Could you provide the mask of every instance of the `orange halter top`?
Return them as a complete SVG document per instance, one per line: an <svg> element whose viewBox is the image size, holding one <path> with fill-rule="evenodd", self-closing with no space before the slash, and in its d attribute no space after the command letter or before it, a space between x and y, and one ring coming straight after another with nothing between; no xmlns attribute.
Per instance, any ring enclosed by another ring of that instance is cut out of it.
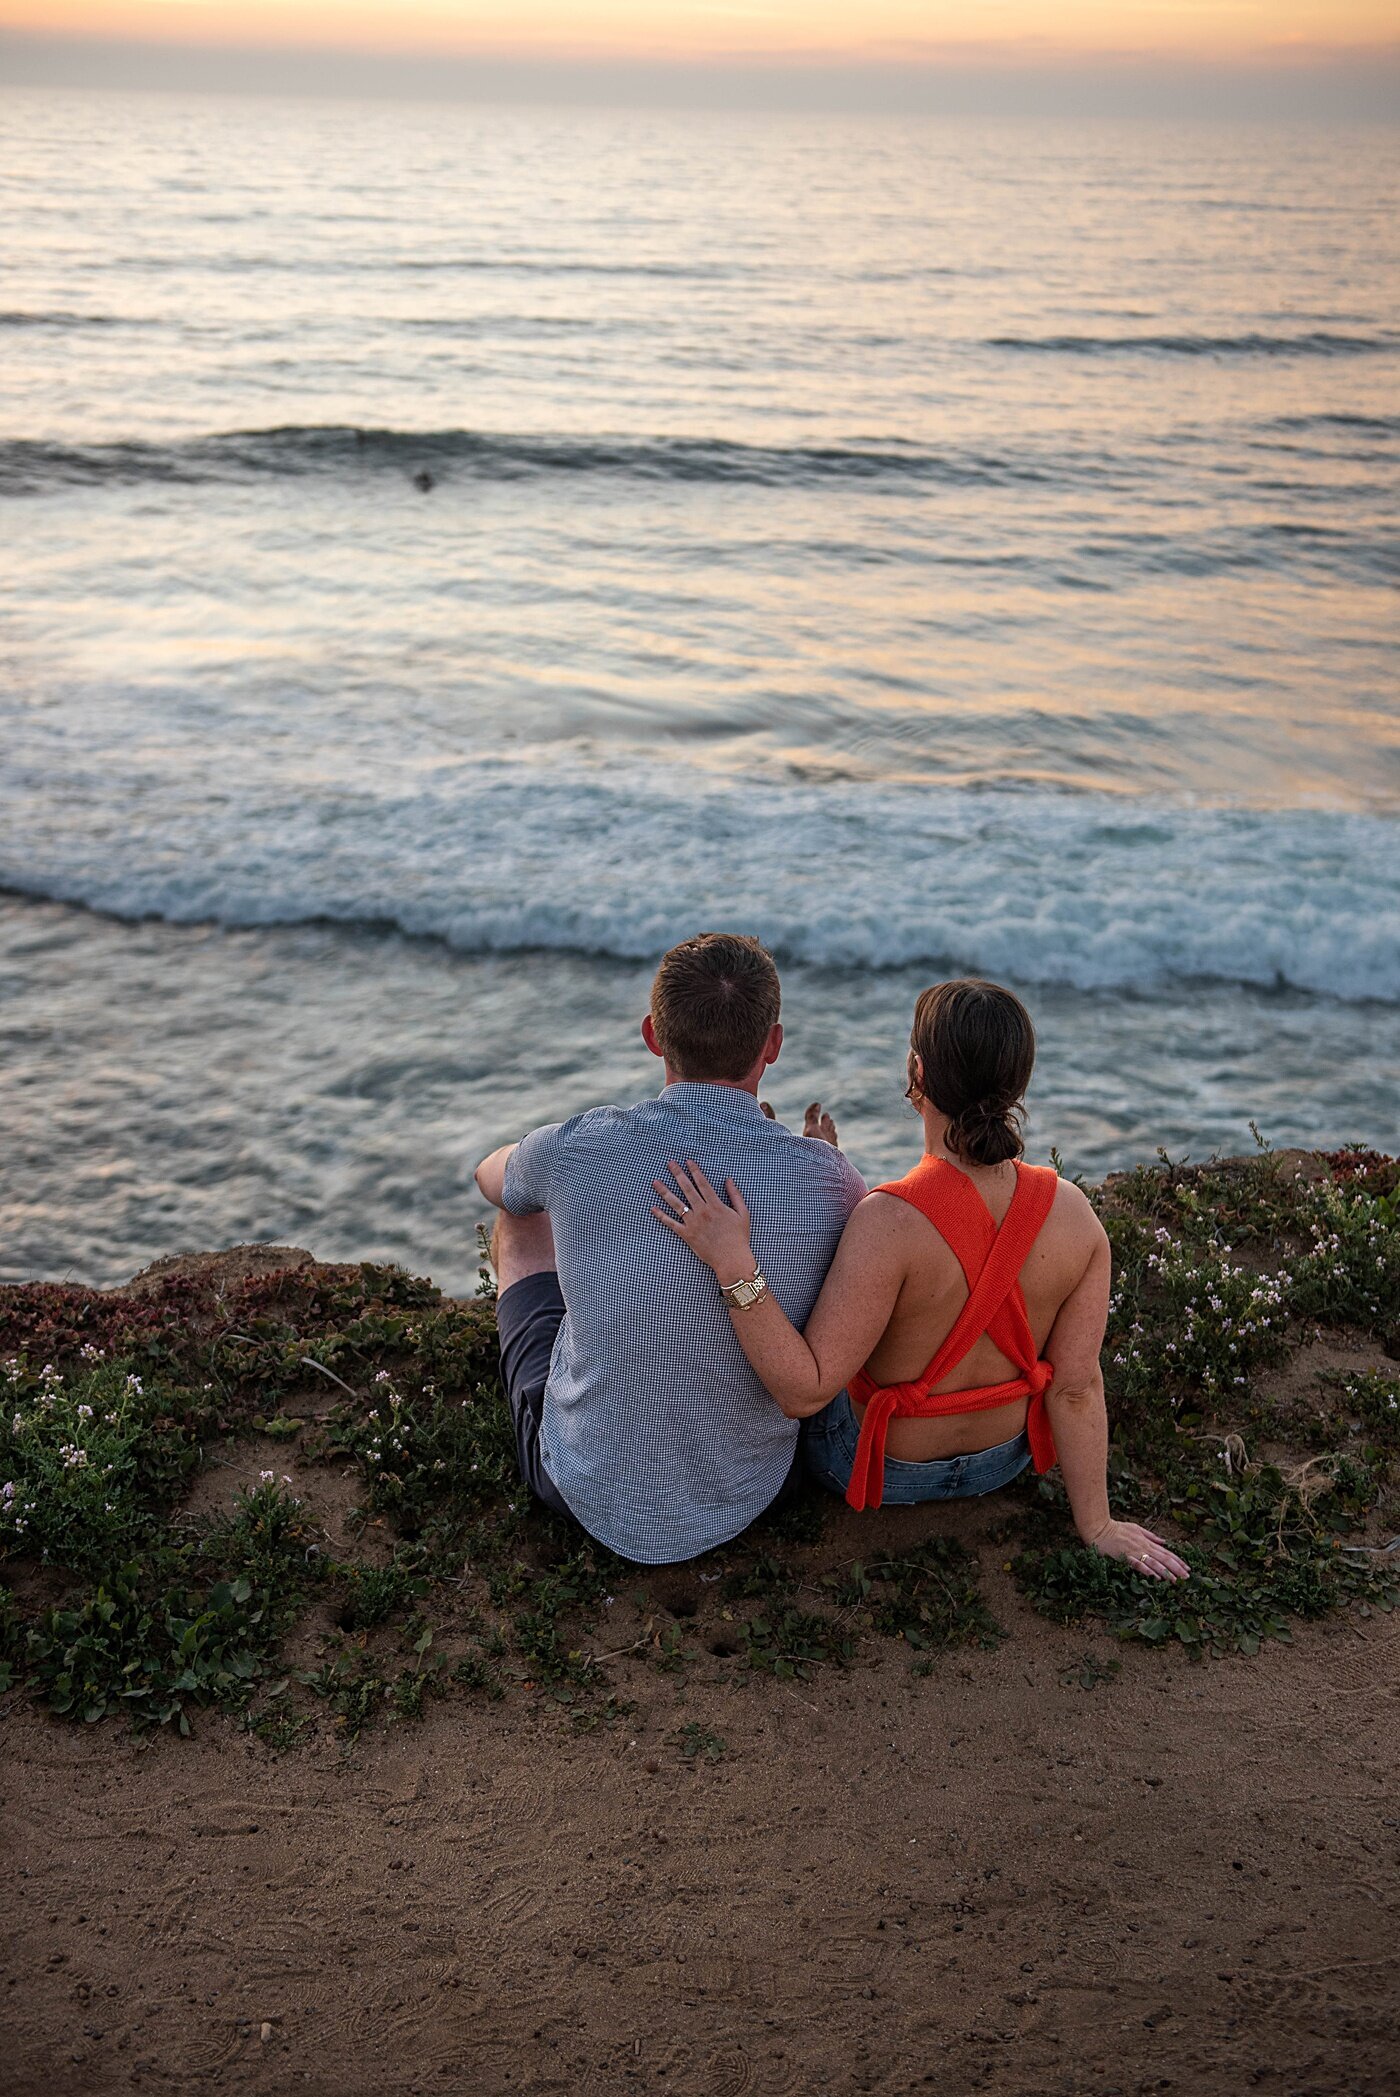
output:
<svg viewBox="0 0 1400 2097"><path fill-rule="evenodd" d="M1026 1428L1037 1473L1055 1463L1055 1448L1044 1396L1054 1374L1051 1363L1038 1359L1018 1276L1052 1206L1059 1180L1053 1169L1016 1164L1016 1185L1009 1209L999 1227L970 1178L950 1162L926 1157L905 1179L876 1189L916 1207L951 1248L962 1267L970 1293L952 1328L920 1378L908 1383L878 1387L863 1369L849 1382L849 1398L866 1406L846 1499L854 1509L879 1508L882 1502L886 1436L890 1418L947 1416L1002 1406L1025 1396L1030 1399ZM984 1334L1022 1372L1002 1384L933 1394L932 1387L945 1379Z"/></svg>

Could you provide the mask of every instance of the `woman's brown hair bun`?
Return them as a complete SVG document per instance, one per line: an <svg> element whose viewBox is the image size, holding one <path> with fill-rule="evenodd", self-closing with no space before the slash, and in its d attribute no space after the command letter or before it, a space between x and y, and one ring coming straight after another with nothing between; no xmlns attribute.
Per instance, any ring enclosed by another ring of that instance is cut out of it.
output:
<svg viewBox="0 0 1400 2097"><path fill-rule="evenodd" d="M923 1070L918 1088L937 1110L948 1117L947 1144L953 1155L973 1165L992 1165L1021 1156L1024 1147L1021 1132L1023 1101L1035 1059L1035 1033L1028 1012L1012 992L977 978L934 985L918 998L911 1037L910 1076L914 1084L916 1055Z"/></svg>

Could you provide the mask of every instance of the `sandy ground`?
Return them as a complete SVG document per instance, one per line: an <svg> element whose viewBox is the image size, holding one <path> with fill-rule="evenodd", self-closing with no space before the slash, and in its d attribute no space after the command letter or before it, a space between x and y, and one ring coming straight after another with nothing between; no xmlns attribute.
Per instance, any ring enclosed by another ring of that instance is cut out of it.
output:
<svg viewBox="0 0 1400 2097"><path fill-rule="evenodd" d="M206 1720L195 1740L137 1744L110 1725L86 1733L22 1707L2 1724L5 2011L0 2084L9 2097L134 2089L316 2092L673 2092L683 2097L820 2092L1238 2093L1371 2097L1400 2090L1400 1780L1400 1620L1333 1621L1255 1658L1203 1665L1050 1628L1024 1611L998 1573L988 1597L1013 1634L997 1652L950 1656L919 1681L902 1653L795 1684L740 1679L716 1661L679 1680L638 1665L618 1685L639 1707L621 1727L581 1735L521 1691L497 1706L454 1701L348 1749L328 1736L279 1758L223 1721ZM722 1735L729 1753L715 1764L685 1762L677 1728L693 1717ZM1086 1692L1074 1666L1089 1645L1122 1671Z"/></svg>

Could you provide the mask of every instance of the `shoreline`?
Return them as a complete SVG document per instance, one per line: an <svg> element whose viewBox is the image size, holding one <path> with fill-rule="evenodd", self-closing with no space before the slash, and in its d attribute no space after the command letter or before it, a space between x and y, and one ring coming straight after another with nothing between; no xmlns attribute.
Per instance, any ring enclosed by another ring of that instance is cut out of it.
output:
<svg viewBox="0 0 1400 2097"><path fill-rule="evenodd" d="M652 969L541 953L520 961L462 956L390 939L359 955L331 928L220 933L161 925L115 926L61 906L0 904L0 971L9 985L3 1029L10 1140L0 1201L0 1273L10 1282L69 1275L110 1289L166 1251L269 1240L309 1246L324 1258L394 1260L462 1295L475 1288L473 1162L535 1122L654 1092L660 1080L636 1033ZM1089 1181L1166 1150L1198 1158L1248 1149L1251 1115L1275 1144L1368 1140L1394 1147L1391 1095L1400 1093L1400 1060L1375 1007L1325 1006L1296 995L1193 986L1176 1004L1074 992L1028 993L1039 1039L1027 1155L1043 1163L1052 1143ZM790 1126L814 1096L834 1109L845 1149L870 1184L902 1175L917 1157L917 1132L901 1097L910 1012L924 979L910 972L850 977L790 968L783 987L787 1042L767 1093Z"/></svg>

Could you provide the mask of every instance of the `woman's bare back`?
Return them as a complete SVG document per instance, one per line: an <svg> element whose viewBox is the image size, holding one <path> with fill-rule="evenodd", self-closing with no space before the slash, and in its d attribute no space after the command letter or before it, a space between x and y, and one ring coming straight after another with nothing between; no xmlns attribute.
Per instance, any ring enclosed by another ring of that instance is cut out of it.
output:
<svg viewBox="0 0 1400 2097"><path fill-rule="evenodd" d="M912 1381L923 1373L946 1338L968 1297L967 1282L953 1249L922 1214L895 1196L876 1194L868 1198L901 1212L898 1224L905 1270L890 1322L865 1366L874 1381L882 1385ZM1043 1353L1061 1309L1083 1277L1102 1230L1086 1197L1070 1183L1060 1182L1052 1209L1020 1273L1029 1323L1038 1351ZM888 1427L887 1454L898 1460L921 1462L973 1452L1014 1438L1024 1427L1029 1402L1023 1397L1005 1406L961 1414L893 1419ZM934 1388L939 1392L974 1389L1010 1380L1020 1372L984 1334L950 1376ZM1015 1167L1010 1163L970 1169L966 1174L999 1226L1010 1205L1015 1185Z"/></svg>

